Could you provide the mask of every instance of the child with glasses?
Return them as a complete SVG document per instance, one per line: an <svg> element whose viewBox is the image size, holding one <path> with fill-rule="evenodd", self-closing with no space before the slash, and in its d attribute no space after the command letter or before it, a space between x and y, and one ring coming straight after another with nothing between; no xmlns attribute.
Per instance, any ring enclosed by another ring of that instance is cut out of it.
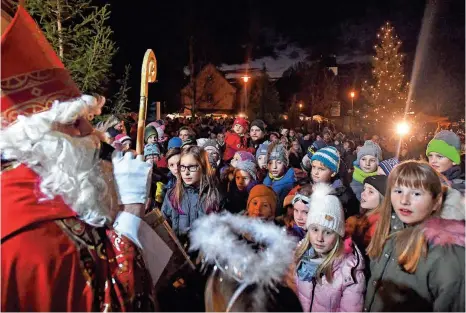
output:
<svg viewBox="0 0 466 313"><path fill-rule="evenodd" d="M178 173L181 179L177 179L175 187L168 191L165 197L162 207L162 211L165 218L170 222L174 232L182 242L186 238L192 224L197 218L210 213L219 211L221 201L220 194L217 188L218 184L212 169L210 165L206 151L197 146L191 146L181 150L180 163Z"/></svg>

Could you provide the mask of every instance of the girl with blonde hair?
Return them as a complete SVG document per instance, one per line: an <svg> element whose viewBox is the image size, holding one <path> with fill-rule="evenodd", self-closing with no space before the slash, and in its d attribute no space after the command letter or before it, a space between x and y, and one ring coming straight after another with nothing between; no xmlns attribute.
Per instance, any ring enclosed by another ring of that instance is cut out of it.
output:
<svg viewBox="0 0 466 313"><path fill-rule="evenodd" d="M465 252L464 205L459 192L453 189L442 186L441 178L433 168L425 162L409 161L400 164L389 174L384 201L380 209L380 217L374 234L368 247L367 252L371 260L371 275L365 300L365 311L465 311L464 291L465 261Z"/></svg>
<svg viewBox="0 0 466 313"><path fill-rule="evenodd" d="M345 219L341 203L333 193L333 189L328 184L318 183L314 187L310 200L310 207L306 222L307 234L298 246L295 255L297 262L295 279L299 298L304 312L328 312L351 311L355 312L362 311L365 291L364 262L363 258L357 247L343 240L345 229Z"/></svg>

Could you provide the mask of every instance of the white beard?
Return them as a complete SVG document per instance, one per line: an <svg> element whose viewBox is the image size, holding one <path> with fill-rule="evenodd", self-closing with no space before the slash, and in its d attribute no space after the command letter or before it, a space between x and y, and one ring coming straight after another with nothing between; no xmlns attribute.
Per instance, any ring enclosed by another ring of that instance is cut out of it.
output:
<svg viewBox="0 0 466 313"><path fill-rule="evenodd" d="M118 204L112 176L111 165L109 166L99 159L100 140L95 134L84 137L72 137L63 133L51 130L52 120L69 120L62 115L57 117L57 109L62 105L66 105L68 110L73 110L73 105L77 106L74 111L80 112L83 104L77 101L64 103L58 103L49 111L37 114L27 118L20 118L17 123L3 131L0 140L0 148L7 158L14 159L25 164L41 176L40 190L45 196L41 201L52 199L56 196L61 196L65 202L75 211L80 219L93 226L103 226L111 222L115 217L116 213L112 209L118 209ZM75 120L78 115L73 114L70 120Z"/></svg>

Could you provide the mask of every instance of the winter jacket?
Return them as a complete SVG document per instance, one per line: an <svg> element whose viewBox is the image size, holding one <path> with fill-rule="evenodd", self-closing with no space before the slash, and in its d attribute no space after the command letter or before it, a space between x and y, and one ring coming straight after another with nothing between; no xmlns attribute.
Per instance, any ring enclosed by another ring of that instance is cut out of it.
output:
<svg viewBox="0 0 466 313"><path fill-rule="evenodd" d="M357 157L355 154L353 154L351 150L349 151L345 151L342 153L339 171L339 176L341 177L342 181L345 186L349 186L349 185L352 180L352 178L353 164Z"/></svg>
<svg viewBox="0 0 466 313"><path fill-rule="evenodd" d="M238 213L247 209L247 203L249 192L258 182L252 181L245 190L240 191L237 186L235 180L234 180L229 183L229 186L225 201L225 209L233 214Z"/></svg>
<svg viewBox="0 0 466 313"><path fill-rule="evenodd" d="M301 161L303 157L302 155L298 154L297 154L290 152L289 155L289 163L292 168L302 169L301 168Z"/></svg>
<svg viewBox="0 0 466 313"><path fill-rule="evenodd" d="M165 195L167 194L168 190L173 189L171 188L175 187L177 179L170 171L167 175L167 180L168 180L164 186L162 192L162 198L165 199Z"/></svg>
<svg viewBox="0 0 466 313"><path fill-rule="evenodd" d="M363 190L363 184L353 179L350 184L350 186L353 192L356 196L359 201L361 200L361 194Z"/></svg>
<svg viewBox="0 0 466 313"><path fill-rule="evenodd" d="M345 249L345 253L338 259L335 260L333 266L333 282L329 283L324 275L319 284L314 278L311 282L298 280L297 274L295 278L297 286L298 296L304 312L361 312L363 307L364 298L364 294L366 286L364 274L364 262L361 253L354 245L349 251Z"/></svg>
<svg viewBox="0 0 466 313"><path fill-rule="evenodd" d="M367 255L366 250L369 244L371 239L375 232L377 224L380 214L374 213L370 215L354 216L349 217L345 222L345 236L351 237L354 243L359 249L362 253L366 266L364 270L365 276L366 278L370 277L370 260Z"/></svg>
<svg viewBox="0 0 466 313"><path fill-rule="evenodd" d="M173 207L170 199L174 190L173 188L166 193L161 210L164 216L169 222L173 230L178 237L185 237L187 234L194 221L200 217L206 215L204 204L205 195L199 195L199 190L194 187L185 185L184 188L185 192L182 194L181 207L179 210Z"/></svg>
<svg viewBox="0 0 466 313"><path fill-rule="evenodd" d="M264 178L263 184L270 187L274 190L277 195L278 200L277 201L276 216L284 215L283 207L283 203L285 198L290 191L293 187L296 180L295 173L293 168L289 168L285 174L285 175L278 179L272 178L268 175Z"/></svg>
<svg viewBox="0 0 466 313"><path fill-rule="evenodd" d="M365 300L364 311L452 311L465 312L465 300L464 296L465 288L465 240L464 207L458 191L450 190L442 209L441 217L432 217L417 227L421 227L428 245L426 257L421 256L415 272L411 274L404 271L398 263L394 237L387 240L380 258L371 260L370 270L372 275L369 281ZM403 231L407 231L406 226L398 218L396 214L392 213L391 227L390 234L397 232L401 235ZM449 202L454 204L449 208L445 206Z"/></svg>
<svg viewBox="0 0 466 313"><path fill-rule="evenodd" d="M336 195L340 201L344 210L345 215L345 219L351 216L359 214L360 202L354 193L351 188L344 186L341 180L337 178L331 185L334 190Z"/></svg>
<svg viewBox="0 0 466 313"><path fill-rule="evenodd" d="M378 219L381 214L375 213L370 215L352 216L346 220L345 225L345 235L353 237L353 242L357 243L361 251L365 251L365 250L369 244L371 239L375 232Z"/></svg>
<svg viewBox="0 0 466 313"><path fill-rule="evenodd" d="M299 137L299 141L303 151L306 152L308 150L309 146L311 146L314 141L315 140L310 139L308 140L304 140L303 137Z"/></svg>
<svg viewBox="0 0 466 313"><path fill-rule="evenodd" d="M465 192L465 179L464 172L463 174L461 168L459 165L455 165L448 170L442 173L445 176L448 181L446 184L459 191L460 191L463 196L464 196Z"/></svg>
<svg viewBox="0 0 466 313"><path fill-rule="evenodd" d="M247 144L247 139L244 135L240 137L237 133L230 131L232 132L227 132L225 136L225 144L226 146L225 151L223 155L223 161L227 161L231 160L236 152L242 150L246 150Z"/></svg>

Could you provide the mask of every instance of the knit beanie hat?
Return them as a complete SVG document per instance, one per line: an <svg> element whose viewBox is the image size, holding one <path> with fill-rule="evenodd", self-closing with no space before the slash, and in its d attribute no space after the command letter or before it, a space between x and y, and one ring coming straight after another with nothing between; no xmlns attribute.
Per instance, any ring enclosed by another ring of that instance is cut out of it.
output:
<svg viewBox="0 0 466 313"><path fill-rule="evenodd" d="M280 138L280 134L278 132L274 131L273 131L269 133L269 139L271 135L274 135L278 138Z"/></svg>
<svg viewBox="0 0 466 313"><path fill-rule="evenodd" d="M160 151L159 147L157 143L153 143L151 144L146 144L144 148L144 157L151 155L160 155Z"/></svg>
<svg viewBox="0 0 466 313"><path fill-rule="evenodd" d="M385 174L386 175L388 176L395 166L399 164L401 162L396 158L389 158L391 159L384 160L379 163L380 168L382 169Z"/></svg>
<svg viewBox="0 0 466 313"><path fill-rule="evenodd" d="M257 167L255 163L249 160L245 160L247 161L238 161L236 165L236 169L245 171L250 174L253 180L257 180Z"/></svg>
<svg viewBox="0 0 466 313"><path fill-rule="evenodd" d="M167 149L169 150L173 148L180 148L182 144L182 140L178 137L174 137L169 140Z"/></svg>
<svg viewBox="0 0 466 313"><path fill-rule="evenodd" d="M383 196L385 195L386 187L386 185L388 177L385 175L376 175L374 176L370 176L365 178L363 182L363 184L368 184L372 186Z"/></svg>
<svg viewBox="0 0 466 313"><path fill-rule="evenodd" d="M379 161L382 161L382 151L379 145L370 140L366 140L363 146L359 151L357 154L357 158L356 163L359 166L360 159L368 154L377 158L377 165Z"/></svg>
<svg viewBox="0 0 466 313"><path fill-rule="evenodd" d="M303 170L308 173L311 172L312 167L311 164L311 160L307 154L302 158L302 160L300 164L302 169Z"/></svg>
<svg viewBox="0 0 466 313"><path fill-rule="evenodd" d="M152 122L147 125L148 126L152 126L157 129L157 128L161 128L164 132L165 129L165 126L163 121L162 120L158 120L153 122Z"/></svg>
<svg viewBox="0 0 466 313"><path fill-rule="evenodd" d="M323 148L329 146L322 140L317 140L313 142L311 146L308 147L307 152L308 157L311 159L314 154L315 153L319 150Z"/></svg>
<svg viewBox="0 0 466 313"><path fill-rule="evenodd" d="M458 165L461 163L460 156L461 145L461 141L457 135L453 132L446 130L442 130L436 134L434 138L428 144L426 152L426 157L432 152L438 153L452 161L454 163Z"/></svg>
<svg viewBox="0 0 466 313"><path fill-rule="evenodd" d="M269 144L265 143L261 143L263 144L260 144L256 152L256 161L259 157L259 156L263 155L267 155L267 151Z"/></svg>
<svg viewBox="0 0 466 313"><path fill-rule="evenodd" d="M265 122L259 119L254 120L251 124L251 129L254 126L258 127L260 129L264 132L265 132L266 126Z"/></svg>
<svg viewBox="0 0 466 313"><path fill-rule="evenodd" d="M160 140L164 137L164 131L161 127L157 127L156 129L159 141Z"/></svg>
<svg viewBox="0 0 466 313"><path fill-rule="evenodd" d="M283 145L278 143L272 143L268 148L267 160L268 162L274 160L282 161L285 165L287 168L289 164L288 153Z"/></svg>
<svg viewBox="0 0 466 313"><path fill-rule="evenodd" d="M220 149L218 144L216 140L211 139L207 139L202 145L202 146L205 150L207 148L214 149L217 154L220 154Z"/></svg>
<svg viewBox="0 0 466 313"><path fill-rule="evenodd" d="M319 150L315 153L314 154L311 159L311 162L315 160L319 161L323 163L325 167L329 168L333 173L338 173L339 169L340 161L340 156L338 151L335 147L329 146Z"/></svg>
<svg viewBox="0 0 466 313"><path fill-rule="evenodd" d="M248 121L246 119L239 117L237 117L234 121L233 126L237 124L241 125L245 129L247 129L248 125Z"/></svg>
<svg viewBox="0 0 466 313"><path fill-rule="evenodd" d="M254 157L250 152L246 151L236 151L235 155L236 154L238 154L240 157L240 161L248 161L255 162L255 158Z"/></svg>
<svg viewBox="0 0 466 313"><path fill-rule="evenodd" d="M258 184L252 188L249 194L247 202L247 207L248 209L250 203L254 198L259 197L267 197L267 200L271 207L272 207L273 211L276 211L277 199L278 199L276 194L273 190L272 188L262 184Z"/></svg>
<svg viewBox="0 0 466 313"><path fill-rule="evenodd" d="M284 199L283 204L283 206L284 208L292 204L292 201L294 197L298 192L301 188L301 187L299 184L292 189L290 191Z"/></svg>
<svg viewBox="0 0 466 313"><path fill-rule="evenodd" d="M148 138L153 135L155 135L157 138L158 140L158 133L156 129L151 125L150 125L146 127L144 133L144 139L147 143Z"/></svg>
<svg viewBox="0 0 466 313"><path fill-rule="evenodd" d="M115 141L116 141L122 144L126 141L131 141L131 138L129 136L122 134L120 134L115 137Z"/></svg>
<svg viewBox="0 0 466 313"><path fill-rule="evenodd" d="M315 224L322 226L334 231L343 237L345 233L345 219L343 210L339 199L334 195L332 195L333 191L330 185L323 183L319 183L314 185L310 203L310 207L306 223L306 228L309 228L310 225Z"/></svg>

